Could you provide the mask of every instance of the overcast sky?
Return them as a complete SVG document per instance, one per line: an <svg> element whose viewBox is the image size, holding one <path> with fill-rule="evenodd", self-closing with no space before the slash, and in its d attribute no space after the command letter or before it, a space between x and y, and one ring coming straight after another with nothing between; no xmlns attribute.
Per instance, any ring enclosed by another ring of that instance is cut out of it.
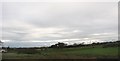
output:
<svg viewBox="0 0 120 61"><path fill-rule="evenodd" d="M8 46L17 47L21 47L26 46L24 47L43 46L48 46L52 44L54 44L58 42L64 42L68 44L77 43L79 43L86 42L84 43L100 42L115 40L117 40L118 36L118 4L114 2L55 2L28 2L30 3L24 2L4 2L0 7L2 7L2 16L2 24L0 26L2 29L2 35L0 35L0 38L3 42L4 40L4 45Z"/></svg>

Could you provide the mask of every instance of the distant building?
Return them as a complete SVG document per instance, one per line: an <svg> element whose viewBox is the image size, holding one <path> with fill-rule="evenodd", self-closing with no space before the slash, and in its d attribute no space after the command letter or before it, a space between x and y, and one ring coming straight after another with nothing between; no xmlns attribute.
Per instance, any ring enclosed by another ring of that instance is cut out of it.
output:
<svg viewBox="0 0 120 61"><path fill-rule="evenodd" d="M2 49L1 48L0 53L3 53L8 52L6 50Z"/></svg>
<svg viewBox="0 0 120 61"><path fill-rule="evenodd" d="M3 45L3 43L0 39L0 53L3 52L8 52L4 49L2 49Z"/></svg>

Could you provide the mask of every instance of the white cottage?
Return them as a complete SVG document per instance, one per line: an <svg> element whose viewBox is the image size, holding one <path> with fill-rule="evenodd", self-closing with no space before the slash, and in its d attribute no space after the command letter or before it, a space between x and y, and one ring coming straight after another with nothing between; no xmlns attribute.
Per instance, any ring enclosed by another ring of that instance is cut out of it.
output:
<svg viewBox="0 0 120 61"><path fill-rule="evenodd" d="M3 43L4 42L0 41L0 52L8 52L4 49L2 49Z"/></svg>

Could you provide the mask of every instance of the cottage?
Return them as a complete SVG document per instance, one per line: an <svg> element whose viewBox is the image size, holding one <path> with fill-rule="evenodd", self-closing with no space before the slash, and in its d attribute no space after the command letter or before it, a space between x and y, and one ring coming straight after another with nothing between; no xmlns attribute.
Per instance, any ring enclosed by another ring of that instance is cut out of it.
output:
<svg viewBox="0 0 120 61"><path fill-rule="evenodd" d="M0 53L6 53L7 51L3 49L2 50L1 48Z"/></svg>
<svg viewBox="0 0 120 61"><path fill-rule="evenodd" d="M0 41L0 53L7 52L5 49L2 49L3 43L4 42Z"/></svg>

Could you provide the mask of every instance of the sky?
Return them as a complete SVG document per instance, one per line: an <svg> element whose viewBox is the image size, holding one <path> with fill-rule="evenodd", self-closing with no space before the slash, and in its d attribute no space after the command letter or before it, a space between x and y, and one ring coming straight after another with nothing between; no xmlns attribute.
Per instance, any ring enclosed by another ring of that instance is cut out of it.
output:
<svg viewBox="0 0 120 61"><path fill-rule="evenodd" d="M0 40L2 40L3 41L5 46L16 47L32 47L45 46L49 46L58 42L63 42L69 44L78 43L82 43L82 42L86 43L101 42L116 41L118 38L118 3L114 2L3 2L0 6L1 10L0 11L1 12L0 17L1 18L0 22L2 23L0 26L1 30L0 34Z"/></svg>

